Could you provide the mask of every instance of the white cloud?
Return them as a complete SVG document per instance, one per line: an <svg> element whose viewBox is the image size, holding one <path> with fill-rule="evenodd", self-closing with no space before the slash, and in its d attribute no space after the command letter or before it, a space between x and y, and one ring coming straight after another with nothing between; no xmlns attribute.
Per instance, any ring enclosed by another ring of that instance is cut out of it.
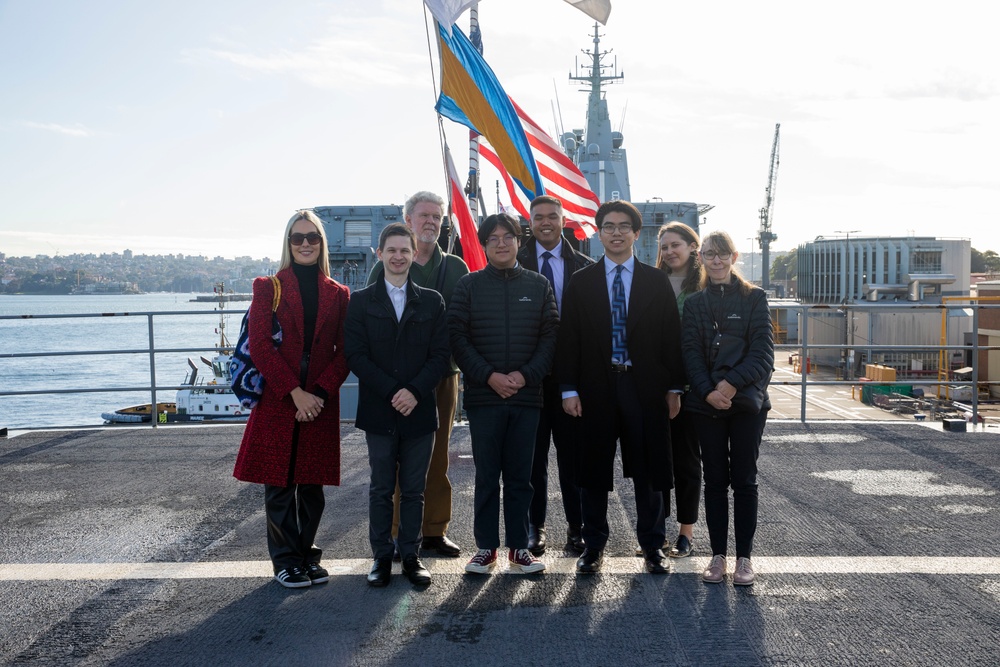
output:
<svg viewBox="0 0 1000 667"><path fill-rule="evenodd" d="M424 41L422 32L415 32L412 25L393 19L351 18L337 17L330 20L324 35L296 49L280 48L258 48L240 44L224 37L214 39L224 48L194 48L181 51L182 60L193 64L228 63L245 71L267 75L290 75L314 87L338 91L347 88L413 87L426 85L427 79L415 80L413 74L415 68L427 67L426 47L418 48Z"/></svg>
<svg viewBox="0 0 1000 667"><path fill-rule="evenodd" d="M26 127L54 132L70 136L85 138L95 136L97 133L81 124L77 123L71 126L54 123L42 123L31 121L26 121L22 124Z"/></svg>

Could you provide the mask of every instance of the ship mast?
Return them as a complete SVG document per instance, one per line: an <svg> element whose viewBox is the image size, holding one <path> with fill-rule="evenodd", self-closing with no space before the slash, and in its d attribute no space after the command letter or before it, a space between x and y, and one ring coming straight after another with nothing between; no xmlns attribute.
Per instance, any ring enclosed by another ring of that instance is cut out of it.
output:
<svg viewBox="0 0 1000 667"><path fill-rule="evenodd" d="M601 51L599 25L595 21L593 36L593 50L584 52L589 62L585 64L577 63L576 74L570 74L569 79L588 87L587 130L574 130L563 135L563 145L586 178L595 194L603 201L631 198L629 186L627 164L622 133L613 131L603 90L604 85L623 81L624 74L618 72L616 59L605 63L612 50Z"/></svg>

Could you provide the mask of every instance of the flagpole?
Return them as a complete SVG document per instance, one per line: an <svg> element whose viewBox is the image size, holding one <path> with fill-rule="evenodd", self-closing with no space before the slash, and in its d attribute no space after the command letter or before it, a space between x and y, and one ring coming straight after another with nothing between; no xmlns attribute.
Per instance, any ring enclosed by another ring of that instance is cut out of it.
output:
<svg viewBox="0 0 1000 667"><path fill-rule="evenodd" d="M448 200L449 234L448 245L446 251L450 253L453 251L456 234L455 226L450 223L452 211L450 204L451 200L450 193L451 192L447 151L448 153L447 142L443 122L443 117L440 113L436 113L439 137L439 144L442 168L445 184L445 192L449 194ZM435 43L437 47L438 62L441 63L440 41L437 37L438 31L438 22L436 17L428 16L429 12L428 6L424 4L425 32L427 40L429 65L431 73L433 94L435 102L439 95L436 76L434 72L434 60L431 45L431 36L430 25L434 26Z"/></svg>
<svg viewBox="0 0 1000 667"><path fill-rule="evenodd" d="M469 201L469 206L474 220L478 223L480 218L478 207L479 179L479 136L470 130L469 153L469 176L466 191ZM470 6L470 38L482 56L483 51L481 35L478 17L478 1Z"/></svg>

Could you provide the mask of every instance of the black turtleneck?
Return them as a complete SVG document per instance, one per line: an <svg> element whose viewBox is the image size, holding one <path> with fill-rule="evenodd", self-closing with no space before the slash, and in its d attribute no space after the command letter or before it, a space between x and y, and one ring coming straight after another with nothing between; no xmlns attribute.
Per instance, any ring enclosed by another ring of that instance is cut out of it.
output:
<svg viewBox="0 0 1000 667"><path fill-rule="evenodd" d="M298 283L303 309L304 319L303 323L304 331L303 352L308 355L311 351L318 310L318 282L319 268L318 264L302 265L292 262L292 267Z"/></svg>

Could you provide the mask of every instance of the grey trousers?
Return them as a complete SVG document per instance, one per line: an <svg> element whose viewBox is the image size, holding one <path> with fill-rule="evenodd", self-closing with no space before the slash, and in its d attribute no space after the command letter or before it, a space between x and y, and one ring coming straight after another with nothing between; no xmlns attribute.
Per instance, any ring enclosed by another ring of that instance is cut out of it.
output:
<svg viewBox="0 0 1000 667"><path fill-rule="evenodd" d="M377 558L391 557L394 549L392 534L393 512L393 494L398 480L400 490L398 544L400 554L404 557L417 552L420 542L423 519L424 493L434 440L434 432L416 438L404 439L395 435L383 435L366 432L371 472L369 499L369 534L373 556Z"/></svg>

